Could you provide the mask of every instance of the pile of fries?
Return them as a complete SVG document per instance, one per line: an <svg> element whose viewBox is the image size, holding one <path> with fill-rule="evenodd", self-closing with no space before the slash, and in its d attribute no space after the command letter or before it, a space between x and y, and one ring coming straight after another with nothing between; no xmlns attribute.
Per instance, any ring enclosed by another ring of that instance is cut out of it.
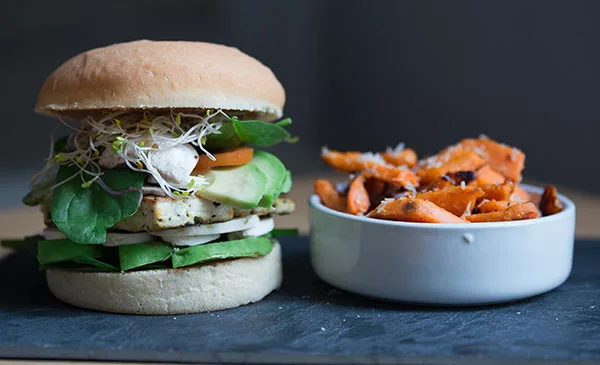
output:
<svg viewBox="0 0 600 365"><path fill-rule="evenodd" d="M519 186L526 155L516 148L499 143L483 135L476 139L465 139L433 156L419 160L415 151L401 144L393 150L389 148L383 153L342 152L323 149L321 156L325 163L337 170L350 173L350 182L342 192L329 180L319 179L315 181L315 191L324 205L337 211L380 219L399 221L429 223L470 223L510 221L532 219L558 213L563 209L554 186L548 185L541 198L529 194Z"/></svg>

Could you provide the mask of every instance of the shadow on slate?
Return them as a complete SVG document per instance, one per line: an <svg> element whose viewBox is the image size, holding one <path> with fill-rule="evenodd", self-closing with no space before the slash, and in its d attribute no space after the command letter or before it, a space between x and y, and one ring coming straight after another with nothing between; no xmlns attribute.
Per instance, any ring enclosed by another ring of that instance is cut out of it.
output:
<svg viewBox="0 0 600 365"><path fill-rule="evenodd" d="M168 316L137 316L100 313L71 307L53 298L46 286L43 274L37 271L34 258L25 252L12 254L0 263L0 357L29 358L88 359L146 361L293 363L362 363L376 360L394 362L441 361L445 359L496 359L509 358L567 360L600 360L600 243L580 241L576 244L575 267L568 282L553 292L528 300L506 305L464 308L426 307L382 302L337 290L317 278L310 266L307 237L285 237L280 239L284 252L284 283L281 289L260 302L231 310L203 314Z"/></svg>
<svg viewBox="0 0 600 365"><path fill-rule="evenodd" d="M36 259L31 253L24 251L18 251L8 256L0 262L0 282L2 283L0 287L0 310L20 312L26 311L39 312L46 310L57 308L65 309L71 306L64 304L52 296L48 289L45 279L44 273L38 270Z"/></svg>

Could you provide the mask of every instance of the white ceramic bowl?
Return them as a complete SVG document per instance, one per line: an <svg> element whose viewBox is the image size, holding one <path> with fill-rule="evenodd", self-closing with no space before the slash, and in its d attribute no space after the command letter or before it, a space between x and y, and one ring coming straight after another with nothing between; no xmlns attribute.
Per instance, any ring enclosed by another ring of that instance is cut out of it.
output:
<svg viewBox="0 0 600 365"><path fill-rule="evenodd" d="M514 301L547 292L561 285L569 276L572 266L575 220L575 206L568 198L558 195L566 208L557 214L532 220L509 222L462 224L432 224L386 221L341 213L323 206L314 194L310 199L311 259L314 270L320 278L338 288L359 294L388 300L436 305L478 305ZM524 185L528 192L539 195L543 189Z"/></svg>

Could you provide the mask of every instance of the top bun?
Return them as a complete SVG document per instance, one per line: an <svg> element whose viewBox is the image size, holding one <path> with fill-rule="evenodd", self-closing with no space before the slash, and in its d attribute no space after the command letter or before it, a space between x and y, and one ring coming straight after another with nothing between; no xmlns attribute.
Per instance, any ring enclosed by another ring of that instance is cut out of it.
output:
<svg viewBox="0 0 600 365"><path fill-rule="evenodd" d="M37 113L70 116L107 110L140 109L219 109L255 113L266 121L281 117L285 99L284 89L270 69L257 60L234 48L210 43L189 42L153 41L143 40L117 44L84 52L72 58L62 65L47 78L40 91L35 109Z"/></svg>

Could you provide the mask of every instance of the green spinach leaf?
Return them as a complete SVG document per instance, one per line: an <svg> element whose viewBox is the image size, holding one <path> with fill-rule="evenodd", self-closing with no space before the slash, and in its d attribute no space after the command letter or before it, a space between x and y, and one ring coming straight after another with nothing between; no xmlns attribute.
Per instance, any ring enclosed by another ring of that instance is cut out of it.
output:
<svg viewBox="0 0 600 365"><path fill-rule="evenodd" d="M275 237L292 236L297 236L300 234L299 233L298 229L275 229L270 232L271 236Z"/></svg>
<svg viewBox="0 0 600 365"><path fill-rule="evenodd" d="M108 255L104 246L96 245L80 245L68 239L46 240L43 239L38 242L38 250L37 255L39 263L43 265L52 263L74 261L75 258L86 257L98 258L107 257Z"/></svg>
<svg viewBox="0 0 600 365"><path fill-rule="evenodd" d="M110 258L111 254L111 249L100 245L82 245L74 242L68 239L60 239L56 240L39 240L37 253L38 261L41 267L60 267L60 264L70 266L74 263L82 265L89 266L106 271L119 271L118 268L98 259Z"/></svg>
<svg viewBox="0 0 600 365"><path fill-rule="evenodd" d="M90 267L90 266L101 270L102 271L121 271L117 267L107 263L91 257L79 257L81 258L77 258L73 259L74 262L80 264L85 265L87 265L83 267Z"/></svg>
<svg viewBox="0 0 600 365"><path fill-rule="evenodd" d="M119 246L119 254L120 266L123 271L125 271L137 268L151 264L162 262L167 260L171 257L173 250L171 246L159 242L155 243L143 243Z"/></svg>
<svg viewBox="0 0 600 365"><path fill-rule="evenodd" d="M23 239L17 240L3 240L0 242L1 246L15 250L24 250L29 254L34 257L37 255L37 251L38 241L45 239L40 235L35 235L33 236L28 236Z"/></svg>
<svg viewBox="0 0 600 365"><path fill-rule="evenodd" d="M292 143L296 142L297 138L292 136L284 127L291 124L291 119L287 118L276 123L272 123L256 120L240 121L234 116L219 129L220 134L212 134L207 136L206 145L208 149L232 148L244 145L250 145L260 147L269 147L284 141Z"/></svg>
<svg viewBox="0 0 600 365"><path fill-rule="evenodd" d="M105 171L101 178L105 185L113 192L109 192L97 182L87 188L81 187L81 179L74 178L55 188L51 208L51 216L58 229L74 242L84 244L103 244L106 240L106 230L121 220L133 215L139 207L141 196L141 190L144 180L144 174L126 169L110 169ZM63 181L80 172L77 167L61 166L57 174L57 181ZM138 189L124 192L131 188Z"/></svg>
<svg viewBox="0 0 600 365"><path fill-rule="evenodd" d="M178 250L173 253L172 258L173 268L181 267L223 259L246 257L256 257L263 256L269 253L273 247L273 243L269 237L265 236L259 236L230 241L226 241L194 246Z"/></svg>

